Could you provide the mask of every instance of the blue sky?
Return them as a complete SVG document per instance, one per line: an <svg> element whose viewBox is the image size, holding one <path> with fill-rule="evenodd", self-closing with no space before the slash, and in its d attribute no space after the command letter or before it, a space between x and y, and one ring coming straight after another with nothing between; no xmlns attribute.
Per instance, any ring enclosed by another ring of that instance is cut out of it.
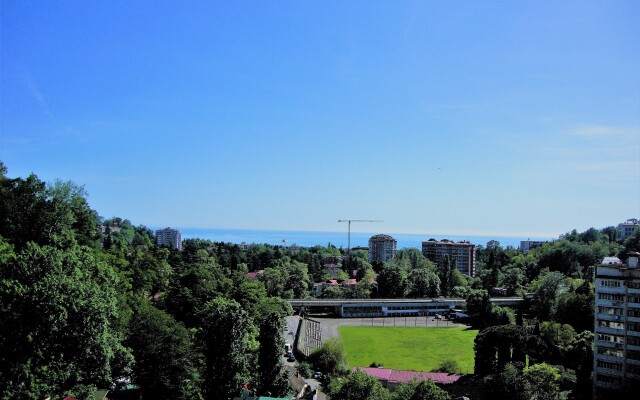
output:
<svg viewBox="0 0 640 400"><path fill-rule="evenodd" d="M540 236L556 236L573 228L605 227L640 215L640 1L443 2L315 1L270 2L166 1L45 1L1 1L0 157L13 177L35 173L46 182L60 177L86 186L91 205L104 217L120 216L145 225L251 229L343 230L337 219L384 219L376 228L384 232ZM372 226L353 226L354 230L371 231Z"/></svg>

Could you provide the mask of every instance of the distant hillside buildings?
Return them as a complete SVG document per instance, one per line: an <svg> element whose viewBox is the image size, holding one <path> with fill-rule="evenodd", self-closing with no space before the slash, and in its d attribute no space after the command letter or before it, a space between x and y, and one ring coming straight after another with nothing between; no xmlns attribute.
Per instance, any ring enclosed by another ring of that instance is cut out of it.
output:
<svg viewBox="0 0 640 400"><path fill-rule="evenodd" d="M628 264L623 264L621 260L616 257L605 257L597 269L595 283L594 373L593 377L595 399L617 398L613 392L628 387L637 387L640 383L640 269L638 269L638 259L639 253L629 253Z"/></svg>
<svg viewBox="0 0 640 400"><path fill-rule="evenodd" d="M430 238L428 241L422 242L422 253L429 259L437 264L441 262L445 254L448 254L452 262L457 259L457 264L458 270L462 273L473 277L475 273L475 245L465 241L456 242L446 239L439 241Z"/></svg>
<svg viewBox="0 0 640 400"><path fill-rule="evenodd" d="M531 250L531 249L542 246L542 244L546 243L546 241L539 241L528 240L524 241L520 241L520 250L524 255L528 254Z"/></svg>
<svg viewBox="0 0 640 400"><path fill-rule="evenodd" d="M379 234L371 237L368 242L369 246L369 262L377 261L382 262L389 260L395 257L397 249L397 241L392 237L388 235L383 234Z"/></svg>
<svg viewBox="0 0 640 400"><path fill-rule="evenodd" d="M171 247L180 251L182 250L182 246L181 231L167 227L167 228L156 230L155 234L156 236L156 244L159 246L167 246Z"/></svg>
<svg viewBox="0 0 640 400"><path fill-rule="evenodd" d="M640 229L640 222L636 219L630 219L625 222L618 224L618 230L620 233L620 238L624 240L633 234L636 229Z"/></svg>

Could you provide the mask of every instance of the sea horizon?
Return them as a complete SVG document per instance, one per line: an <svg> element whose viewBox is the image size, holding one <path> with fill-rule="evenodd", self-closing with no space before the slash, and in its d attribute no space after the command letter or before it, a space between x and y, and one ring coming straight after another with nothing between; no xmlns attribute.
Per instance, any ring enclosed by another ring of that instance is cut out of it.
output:
<svg viewBox="0 0 640 400"><path fill-rule="evenodd" d="M234 229L173 227L181 231L183 240L188 239L203 239L212 241L239 244L261 244L312 247L317 245L326 246L330 244L340 248L348 248L348 231L338 231L284 230ZM545 241L558 239L553 237L531 236L518 236L498 235L494 236L484 235L475 235L426 233L422 234L383 232L355 232L351 231L351 247L367 247L369 238L374 235L382 233L390 235L397 240L397 249L416 248L421 249L421 243L432 238L438 240L447 239L455 241L467 241L473 244L485 247L488 241L495 240L500 242L501 246L518 248L521 240L541 240ZM164 228L159 226L149 226L153 231Z"/></svg>

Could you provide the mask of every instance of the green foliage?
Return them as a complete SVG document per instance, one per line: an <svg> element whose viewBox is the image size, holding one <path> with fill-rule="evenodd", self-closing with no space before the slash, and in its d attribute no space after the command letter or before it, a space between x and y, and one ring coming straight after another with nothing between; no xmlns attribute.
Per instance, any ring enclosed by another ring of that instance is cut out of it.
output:
<svg viewBox="0 0 640 400"><path fill-rule="evenodd" d="M543 275L531 284L531 289L534 294L534 298L532 304L531 313L541 321L553 319L556 313L560 297L568 290L568 284L566 276L559 272L550 272Z"/></svg>
<svg viewBox="0 0 640 400"><path fill-rule="evenodd" d="M535 364L524 371L524 378L527 384L530 398L545 400L556 400L559 390L559 381L561 376L557 368L544 363Z"/></svg>
<svg viewBox="0 0 640 400"><path fill-rule="evenodd" d="M319 370L326 374L335 374L348 369L347 365L344 346L341 340L336 337L332 337L324 342L312 352L309 358L309 362L313 365L315 370Z"/></svg>
<svg viewBox="0 0 640 400"><path fill-rule="evenodd" d="M426 268L415 268L409 272L408 279L408 290L409 296L413 298L430 297L437 297L440 292L440 280L437 274L432 269Z"/></svg>
<svg viewBox="0 0 640 400"><path fill-rule="evenodd" d="M222 399L234 396L239 388L245 383L249 381L250 375L249 357L250 325L249 317L236 301L221 298L217 298L208 302L201 312L202 328L199 339L203 354L205 363L203 379L203 388L207 398L214 399Z"/></svg>
<svg viewBox="0 0 640 400"><path fill-rule="evenodd" d="M311 365L307 362L299 362L297 363L296 364L296 369L297 371L302 377L306 379L311 377L313 372L312 369Z"/></svg>
<svg viewBox="0 0 640 400"><path fill-rule="evenodd" d="M308 270L306 265L297 261L287 258L279 260L275 260L270 268L265 269L259 279L264 283L268 296L272 296L286 298L305 298L311 285L311 281L308 275Z"/></svg>
<svg viewBox="0 0 640 400"><path fill-rule="evenodd" d="M407 274L404 269L396 264L390 263L384 266L377 279L378 287L378 296L382 298L402 298L405 296L407 288Z"/></svg>
<svg viewBox="0 0 640 400"><path fill-rule="evenodd" d="M436 270L440 281L440 294L443 296L449 296L453 293L453 288L458 284L458 280L456 275L457 265L457 260L451 261L449 255L445 254L442 260L438 265Z"/></svg>
<svg viewBox="0 0 640 400"><path fill-rule="evenodd" d="M169 314L157 309L147 302L142 302L131 320L129 332L126 345L131 348L136 360L133 370L134 382L141 388L141 393L144 398L163 399L192 399L198 397L198 376L194 362L194 355L189 334L182 324L176 321Z"/></svg>
<svg viewBox="0 0 640 400"><path fill-rule="evenodd" d="M388 392L377 379L359 370L349 373L346 377L341 380L333 380L329 386L329 393L332 400L388 400L390 396Z"/></svg>
<svg viewBox="0 0 640 400"><path fill-rule="evenodd" d="M461 371L460 367L456 361L452 359L445 359L439 364L438 368L434 369L434 372L442 372L446 373L457 374L461 373Z"/></svg>
<svg viewBox="0 0 640 400"><path fill-rule="evenodd" d="M46 393L61 395L88 385L107 385L116 377L122 374L131 361L129 353L121 344L122 334L116 328L126 305L117 292L118 276L109 266L95 259L89 250L73 247L64 251L48 246L41 247L34 243L29 243L11 260L0 268L0 361L0 387L5 388L3 398L31 398Z"/></svg>
<svg viewBox="0 0 640 400"><path fill-rule="evenodd" d="M283 367L282 353L284 348L284 340L282 333L285 326L285 321L283 316L276 312L271 312L262 318L259 327L259 336L258 338L260 345L258 356L258 372L260 381L259 390L262 393L269 392L276 397L280 397L289 393L289 383Z"/></svg>
<svg viewBox="0 0 640 400"><path fill-rule="evenodd" d="M437 386L433 381L429 380L423 380L417 385L414 394L408 400L452 400L448 393Z"/></svg>

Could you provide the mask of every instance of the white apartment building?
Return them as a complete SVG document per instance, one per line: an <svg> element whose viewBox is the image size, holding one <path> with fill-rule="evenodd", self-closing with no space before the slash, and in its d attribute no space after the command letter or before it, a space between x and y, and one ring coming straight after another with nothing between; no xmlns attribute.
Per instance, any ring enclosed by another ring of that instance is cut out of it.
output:
<svg viewBox="0 0 640 400"><path fill-rule="evenodd" d="M595 283L594 365L593 370L594 398L599 399L617 398L614 392L627 390L633 385L640 384L640 270L638 266L638 258L640 253L630 253L626 264L616 257L605 257L602 263L597 269Z"/></svg>
<svg viewBox="0 0 640 400"><path fill-rule="evenodd" d="M182 246L181 231L167 227L167 228L156 230L155 234L156 236L156 244L159 246L168 246L176 249L180 251L182 250Z"/></svg>
<svg viewBox="0 0 640 400"><path fill-rule="evenodd" d="M392 237L388 235L383 234L379 234L371 237L368 242L369 248L369 262L378 261L383 262L391 259L395 257L397 248L397 241Z"/></svg>

